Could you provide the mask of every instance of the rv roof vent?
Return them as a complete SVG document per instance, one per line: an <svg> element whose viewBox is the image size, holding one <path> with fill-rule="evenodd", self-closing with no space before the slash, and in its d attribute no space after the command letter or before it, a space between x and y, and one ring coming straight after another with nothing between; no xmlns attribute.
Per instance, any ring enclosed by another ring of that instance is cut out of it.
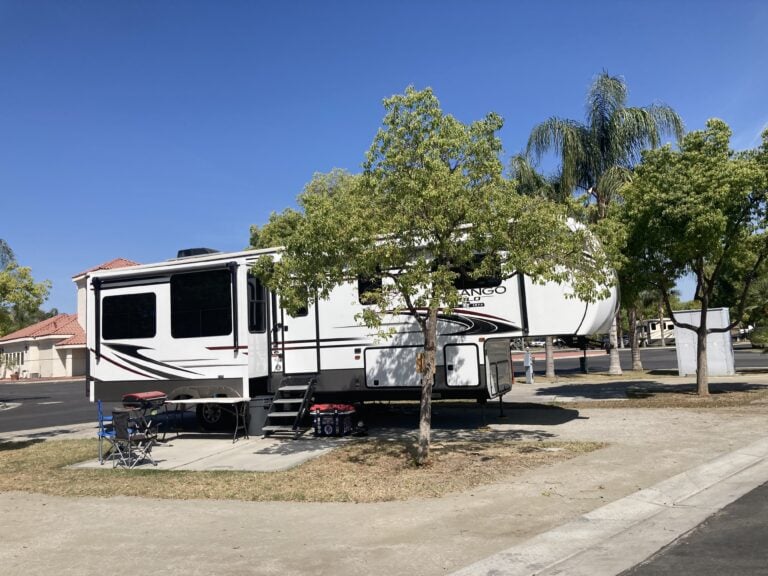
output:
<svg viewBox="0 0 768 576"><path fill-rule="evenodd" d="M208 248L200 247L202 248L193 248L183 249L179 250L177 254L177 258L183 258L201 255L208 254L218 253L219 250Z"/></svg>

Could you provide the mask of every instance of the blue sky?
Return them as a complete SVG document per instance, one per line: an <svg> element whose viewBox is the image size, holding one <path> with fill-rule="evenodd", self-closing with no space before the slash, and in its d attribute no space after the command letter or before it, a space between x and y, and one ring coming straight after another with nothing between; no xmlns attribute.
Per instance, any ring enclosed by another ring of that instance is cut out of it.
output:
<svg viewBox="0 0 768 576"><path fill-rule="evenodd" d="M701 129L708 117L721 117L734 129L733 146L738 149L758 145L760 132L768 123L768 3L759 0L699 1L514 2L510 1L392 0L385 2L335 1L71 1L0 0L0 233L38 280L49 279L54 285L46 307L75 312L74 274L118 256L149 263L174 257L179 248L204 246L233 251L247 246L249 225L265 223L270 213L290 206L312 174L338 167L357 172L383 116L382 99L412 86L433 87L445 111L468 123L494 111L504 116L505 161L523 148L532 126L552 115L583 120L585 93L593 77L602 70L625 77L630 90L629 105L670 104L682 115L688 129Z"/></svg>

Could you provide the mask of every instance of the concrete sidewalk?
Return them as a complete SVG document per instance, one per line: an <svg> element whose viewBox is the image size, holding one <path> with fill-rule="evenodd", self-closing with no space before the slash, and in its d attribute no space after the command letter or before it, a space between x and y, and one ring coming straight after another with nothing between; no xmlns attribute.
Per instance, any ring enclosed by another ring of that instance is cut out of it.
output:
<svg viewBox="0 0 768 576"><path fill-rule="evenodd" d="M157 500L129 498L59 498L20 493L0 493L0 564L3 574L101 574L107 561L112 574L134 574L137 562L158 574L371 575L514 574L615 574L648 555L746 491L768 480L768 404L710 410L534 408L523 403L542 403L561 396L589 399L600 395L598 388L585 383L582 390L562 382L552 384L518 385L506 399L504 419L494 415L493 405L486 410L488 427L499 437L607 441L606 448L554 465L521 472L517 476L467 492L442 498L371 504ZM449 437L467 432L449 425L456 413L437 406L435 435ZM759 375L726 379L729 384L763 385L768 377ZM477 411L467 412L465 421L472 427L481 426ZM691 380L666 378L655 383L672 385ZM60 436L93 433L93 428L69 431ZM604 382L603 388L621 389L623 382ZM255 444L242 443L243 452L256 451ZM131 535L149 535L138 542ZM54 436L48 430L36 437ZM238 449L225 450L234 457Z"/></svg>

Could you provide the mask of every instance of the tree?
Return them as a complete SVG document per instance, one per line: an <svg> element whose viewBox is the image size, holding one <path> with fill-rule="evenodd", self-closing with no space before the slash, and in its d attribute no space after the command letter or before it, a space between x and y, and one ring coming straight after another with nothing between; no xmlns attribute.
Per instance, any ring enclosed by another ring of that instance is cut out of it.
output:
<svg viewBox="0 0 768 576"><path fill-rule="evenodd" d="M35 283L29 268L18 265L8 244L0 239L0 253L3 263L0 269L0 334L5 334L21 327L17 321L19 314L32 310L37 311L47 297L50 287L50 282Z"/></svg>
<svg viewBox="0 0 768 576"><path fill-rule="evenodd" d="M0 239L0 270L4 270L11 262L15 261L15 257L12 250L5 240Z"/></svg>
<svg viewBox="0 0 768 576"><path fill-rule="evenodd" d="M416 366L421 382L420 422L416 462L423 465L429 456L431 421L431 394L436 367L437 328L439 316L460 305L460 294L454 283L462 270L477 278L499 275L509 277L520 270L539 280L571 281L579 297L593 298L602 293L601 283L608 284L605 260L597 250L589 258L584 249L592 240L585 229L569 227L564 209L552 203L517 194L513 184L502 177L501 144L496 134L503 122L495 113L468 125L444 113L430 88L419 92L410 86L404 93L384 100L384 121L366 155L363 174L353 175L340 171L316 175L298 199L300 212L286 212L287 226L280 216L272 217L261 234L281 230L283 250L278 262L262 261L258 271L268 285L279 291L284 302L295 309L328 295L332 288L355 277L374 280L361 321L386 339L387 321L403 312L420 332L423 351Z"/></svg>
<svg viewBox="0 0 768 576"><path fill-rule="evenodd" d="M702 305L699 327L674 320L676 325L697 333L697 388L700 395L709 394L706 354L707 334L729 330L741 320L751 285L765 269L768 256L767 210L768 168L768 131L763 133L764 144L759 151L737 154L729 149L731 131L722 120L709 120L705 130L693 132L684 137L679 151L667 147L645 152L631 184L625 187L625 220L630 228L632 252L664 300L667 315L673 318L671 296L674 280L690 272L696 279L695 300ZM707 310L713 305L719 283L725 274L739 285L739 293L734 295L735 314L731 325L721 329L709 329L706 320Z"/></svg>
<svg viewBox="0 0 768 576"><path fill-rule="evenodd" d="M627 87L623 79L604 72L597 76L590 88L587 97L586 123L553 117L534 127L528 141L528 152L538 161L546 152L555 152L560 160L559 182L562 189L573 192L589 206L593 222L603 220L608 216L610 205L620 197L619 191L628 180L631 169L639 159L643 149L659 147L665 134L672 134L679 140L683 132L683 122L671 107L659 104L643 107L627 107ZM609 373L622 374L617 346L617 329L614 321L610 334L611 359Z"/></svg>
<svg viewBox="0 0 768 576"><path fill-rule="evenodd" d="M29 268L19 266L15 258L14 252L5 240L0 239L0 334L5 334L46 318L50 315L39 308L47 297L50 287L50 282L35 283L33 279Z"/></svg>

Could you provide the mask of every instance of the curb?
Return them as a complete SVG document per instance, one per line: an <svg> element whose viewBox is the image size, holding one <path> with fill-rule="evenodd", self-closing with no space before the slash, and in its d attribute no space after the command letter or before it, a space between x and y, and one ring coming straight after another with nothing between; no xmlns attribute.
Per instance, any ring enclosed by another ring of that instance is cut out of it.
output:
<svg viewBox="0 0 768 576"><path fill-rule="evenodd" d="M694 528L711 515L768 480L768 437L734 451L583 515L572 521L454 572L451 576L553 576L566 574L570 576L614 576L642 562L658 550Z"/></svg>

